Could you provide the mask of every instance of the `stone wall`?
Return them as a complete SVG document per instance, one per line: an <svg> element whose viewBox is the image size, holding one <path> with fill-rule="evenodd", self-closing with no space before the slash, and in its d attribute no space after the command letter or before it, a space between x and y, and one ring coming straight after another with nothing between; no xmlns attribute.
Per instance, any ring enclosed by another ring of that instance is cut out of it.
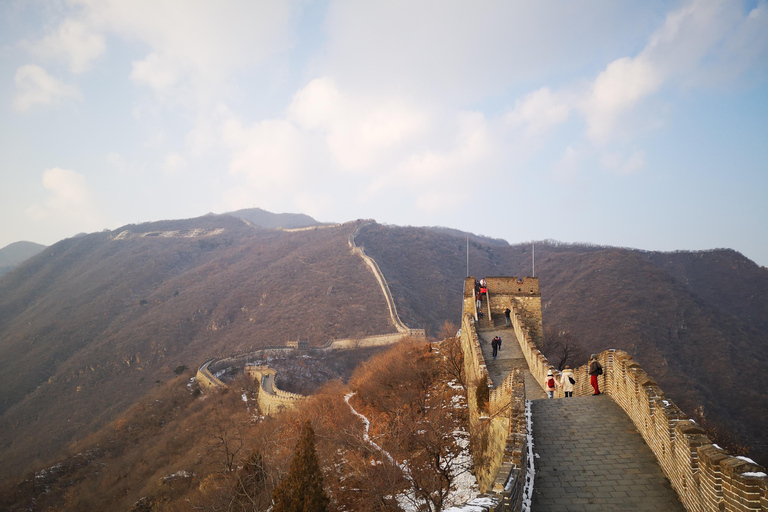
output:
<svg viewBox="0 0 768 512"><path fill-rule="evenodd" d="M745 457L732 456L710 441L700 427L667 398L657 384L625 351L607 350L597 355L605 372L598 379L601 392L608 394L628 415L650 448L687 510L700 512L768 510L768 480L765 469ZM530 338L519 315L516 311L512 319L514 329L531 371L539 383L543 384L547 371L552 367ZM585 365L574 369L576 382L573 396L584 396L593 394L587 369ZM563 397L562 389L557 389L555 397ZM555 371L556 378L560 379L560 373Z"/></svg>
<svg viewBox="0 0 768 512"><path fill-rule="evenodd" d="M274 385L274 379L276 375L276 370L263 366L255 366L253 370L256 381L259 385L258 404L261 412L266 416L272 416L286 410L293 409L302 400L306 398L302 395L296 394L281 390Z"/></svg>
<svg viewBox="0 0 768 512"><path fill-rule="evenodd" d="M203 389L221 389L226 388L226 385L214 375L207 367L216 360L210 360L199 367L196 377L197 384Z"/></svg>
<svg viewBox="0 0 768 512"><path fill-rule="evenodd" d="M497 294L506 295L517 295L522 296L526 295L535 296L540 296L539 278L529 277L519 278L515 276L513 277L489 277L485 278L489 290Z"/></svg>
<svg viewBox="0 0 768 512"><path fill-rule="evenodd" d="M426 340L425 329L406 329L408 331L389 334L374 335L357 338L334 339L321 348L324 350L337 350L372 347L391 345L397 343L405 337L422 338Z"/></svg>
<svg viewBox="0 0 768 512"><path fill-rule="evenodd" d="M366 222L358 225L348 239L348 244L353 254L358 254L374 275L384 295L389 310L391 321L399 333L406 333L410 330L399 318L394 300L392 296L386 280L378 265L374 259L365 254L364 248L357 246L355 242L355 238L361 228L371 222Z"/></svg>
<svg viewBox="0 0 768 512"><path fill-rule="evenodd" d="M473 288L469 288L469 293L465 293L465 312L462 316L461 334L460 339L464 355L464 367L468 390L469 417L471 441L476 459L475 473L480 491L496 498L500 510L520 510L525 473L527 469L526 455L525 395L523 374L519 369L510 373L501 385L489 392L488 404L481 406L477 401L477 389L480 385L489 387L491 383L481 348L473 317L474 307Z"/></svg>

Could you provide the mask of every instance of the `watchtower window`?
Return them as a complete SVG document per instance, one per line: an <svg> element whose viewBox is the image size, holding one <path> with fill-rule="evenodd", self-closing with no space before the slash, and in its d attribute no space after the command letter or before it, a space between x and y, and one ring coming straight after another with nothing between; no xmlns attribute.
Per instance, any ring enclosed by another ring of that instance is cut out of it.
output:
<svg viewBox="0 0 768 512"><path fill-rule="evenodd" d="M520 293L521 289L521 288L519 288L518 290Z"/></svg>

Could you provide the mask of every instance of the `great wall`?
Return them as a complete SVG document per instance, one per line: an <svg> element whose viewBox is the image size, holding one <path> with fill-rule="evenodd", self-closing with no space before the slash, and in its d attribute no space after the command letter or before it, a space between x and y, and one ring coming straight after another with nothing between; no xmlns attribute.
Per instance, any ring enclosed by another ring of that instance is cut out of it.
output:
<svg viewBox="0 0 768 512"><path fill-rule="evenodd" d="M386 301L391 321L397 332L353 338L330 339L322 347L311 347L306 343L298 341L288 341L284 346L271 346L252 352L231 355L227 357L211 359L200 366L195 379L203 390L221 389L228 387L208 368L213 364L220 364L245 358L260 358L269 354L279 354L288 351L302 351L306 352L342 350L393 345L405 337L425 338L425 329L409 329L398 316L396 306L385 277L374 260L365 254L364 249L356 245L355 238L361 228L369 222L363 222L358 225L348 239L349 250L360 257L374 276ZM263 415L271 415L294 407L304 396L280 390L274 383L276 371L266 367L245 363L245 373L255 380L259 387L258 402ZM285 231L301 231L315 228L296 228Z"/></svg>
<svg viewBox="0 0 768 512"><path fill-rule="evenodd" d="M498 510L520 510L531 505L525 492L533 476L528 470L532 453L527 446L531 438L527 428L525 402L531 391L541 392L545 378L552 366L533 340L541 338L541 299L537 278L487 278L488 295L482 299L483 319L478 316L473 278L467 278L465 284L461 336L467 379L469 383L470 427L473 436L487 435L486 454L489 464L479 469L477 476L481 489L498 496ZM651 451L687 511L749 511L768 510L768 480L765 469L747 458L730 454L712 442L700 427L667 398L657 384L626 352L609 349L597 354L605 372L598 378L601 391L613 400L630 419ZM506 307L511 309L511 326L524 357L524 363L538 389L531 390L520 366L513 368L489 394L488 405L478 404L476 386L493 386L478 332L495 328L494 321L503 318ZM574 390L574 397L593 395L593 390L586 377L586 365L573 370L578 377ZM562 389L558 388L555 398L563 398Z"/></svg>
<svg viewBox="0 0 768 512"><path fill-rule="evenodd" d="M460 335L468 393L470 433L484 463L476 466L474 470L483 499L470 502L457 510L519 511L531 509L535 484L534 459L538 457L533 448L535 442L531 428L531 406L533 398L543 398L543 381L553 367L537 346L543 335L539 282L537 278L487 277L487 290L478 307L475 292L475 279L469 276L465 281ZM622 410L650 450L685 510L699 512L768 510L768 478L764 468L747 458L730 454L712 442L700 427L667 398L657 384L625 351L608 349L596 355L605 372L599 378L600 390ZM392 322L398 332L356 339L331 340L322 347L311 348L298 342L284 346L266 348L261 352L295 350L335 350L395 343L405 335L424 336L424 330L409 330L400 320L386 280L378 266L354 241L361 225L349 237L350 250L361 257L376 278L386 299ZM246 365L246 372L259 383L259 406L264 414L274 414L293 406L304 397L280 390L274 386L275 371L266 366ZM514 333L521 357L508 359L504 368L489 360L488 343L482 339L484 331ZM210 365L226 358L204 362L197 371L197 382L204 388L219 388L227 386L208 369ZM593 394L585 365L573 370L577 377L573 397L585 397ZM563 399L563 391L558 387L554 398ZM583 510L610 510L600 505ZM507 308L511 311L507 327L504 312ZM619 505L614 510L633 510ZM576 403L573 398L560 403ZM562 376L554 369L555 378Z"/></svg>

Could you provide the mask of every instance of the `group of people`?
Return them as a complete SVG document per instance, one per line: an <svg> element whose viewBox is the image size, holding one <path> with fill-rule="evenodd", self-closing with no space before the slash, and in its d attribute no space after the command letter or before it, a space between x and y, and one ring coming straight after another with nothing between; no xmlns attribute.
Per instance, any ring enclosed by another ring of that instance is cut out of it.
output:
<svg viewBox="0 0 768 512"><path fill-rule="evenodd" d="M554 393L558 387L562 388L564 393L565 397L573 397L574 386L576 382L573 370L567 364L558 380L554 375L554 368L550 369L545 379L545 389L550 399L554 398ZM598 359L596 354L592 354L589 361L588 372L590 376L590 382L594 390L593 396L602 394L599 389L598 376L603 374L603 369ZM494 359L496 353L494 348Z"/></svg>
<svg viewBox="0 0 768 512"><path fill-rule="evenodd" d="M482 296L485 295L487 296L487 291L488 293L486 282L484 277L480 280L475 280L475 289L476 307L478 319L482 319L484 315L482 309Z"/></svg>

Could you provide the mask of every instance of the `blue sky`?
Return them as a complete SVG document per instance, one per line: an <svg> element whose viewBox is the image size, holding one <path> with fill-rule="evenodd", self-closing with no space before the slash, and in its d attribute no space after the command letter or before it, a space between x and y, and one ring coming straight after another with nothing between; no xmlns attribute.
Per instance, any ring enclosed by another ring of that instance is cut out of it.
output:
<svg viewBox="0 0 768 512"><path fill-rule="evenodd" d="M128 223L195 216L257 206L275 212L302 212L326 222L369 218L397 225L442 225L517 242L550 239L668 251L734 248L761 265L768 265L768 9L767 1L519 2L199 1L179 0L7 0L0 5L0 247L22 239L49 244L78 233L113 229Z"/></svg>

